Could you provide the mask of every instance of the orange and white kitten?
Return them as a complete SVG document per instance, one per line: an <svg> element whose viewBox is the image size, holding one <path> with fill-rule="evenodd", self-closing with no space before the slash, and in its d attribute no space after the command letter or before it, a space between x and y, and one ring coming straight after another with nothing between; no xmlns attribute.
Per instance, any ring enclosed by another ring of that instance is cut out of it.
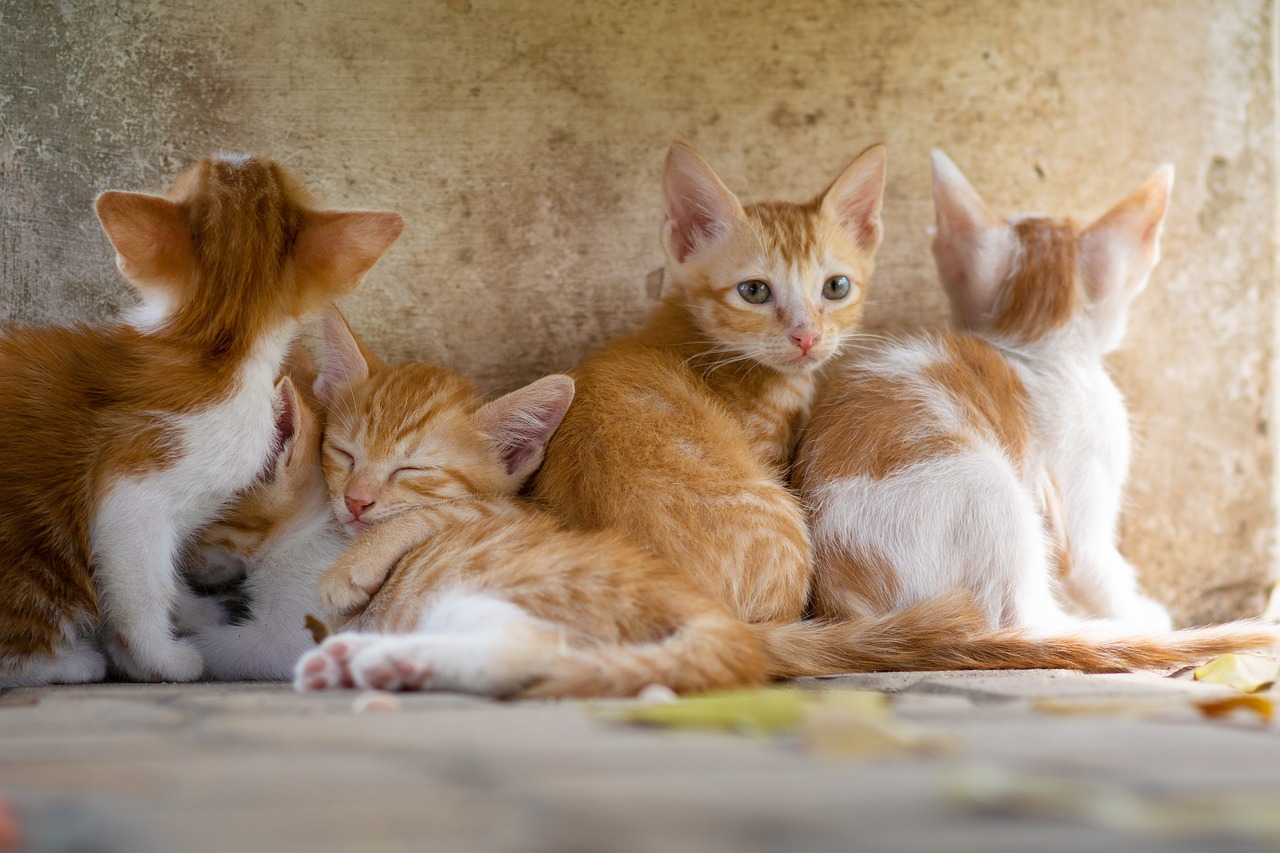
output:
<svg viewBox="0 0 1280 853"><path fill-rule="evenodd" d="M1196 632L1172 642L1098 642L1079 636L1041 638L1017 631L991 631L964 596L954 596L859 620L746 624L674 564L648 554L618 531L575 531L513 496L541 461L546 443L573 398L573 380L553 375L483 406L473 385L456 374L424 364L388 367L355 340L335 309L326 318L326 360L316 388L330 410L323 459L334 513L357 538L320 581L322 607L345 627L297 662L295 684L301 690L350 686L402 690L450 690L497 696L628 696L655 682L683 692L759 684L763 679L857 671L998 668L1062 668L1109 672L1182 663L1222 649L1221 634Z"/></svg>
<svg viewBox="0 0 1280 853"><path fill-rule="evenodd" d="M344 614L343 628L297 662L295 684L303 690L349 686L415 690L450 690L497 696L632 695L655 681L682 692L762 682L765 674L760 649L748 629L680 572L612 532L570 531L552 516L516 500L515 494L542 461L544 448L574 396L573 380L553 375L485 404L468 379L430 364L386 365L360 346L335 309L325 319L325 355L316 390L329 409L322 459L335 513L358 539L325 577L320 590L329 614Z"/></svg>
<svg viewBox="0 0 1280 853"><path fill-rule="evenodd" d="M350 542L330 508L321 464L320 445L323 422L317 407L296 388L293 370L277 383L281 402L277 420L279 442L264 474L247 490L239 495L200 536L192 575L215 584L243 575L242 592L249 609L248 617L226 624L207 624L191 636L204 658L208 674L220 680L291 680L296 660L314 644L305 622L308 615L321 613L318 591L319 579Z"/></svg>
<svg viewBox="0 0 1280 853"><path fill-rule="evenodd" d="M883 145L868 147L820 196L805 204L773 202L743 206L692 148L676 142L668 152L664 177L665 215L661 238L667 257L667 288L660 304L638 333L613 341L587 358L573 373L578 388L575 402L548 448L546 461L532 488L533 497L578 529L619 529L652 553L669 561L749 623L777 623L800 619L808 598L811 554L803 510L784 483L798 428L808 416L817 369L833 357L858 325L882 230L880 215L886 164Z"/></svg>
<svg viewBox="0 0 1280 853"><path fill-rule="evenodd" d="M1127 410L1102 361L1121 341L1129 303L1144 287L1159 256L1159 241L1173 179L1173 167L1164 166L1100 219L1080 232L1068 223L1037 216L1002 220L993 215L955 165L941 152L933 153L937 229L933 252L952 307L956 332L901 339L849 359L821 394L797 457L793 483L811 511L815 553L814 610L819 617L854 619L901 608L961 590L971 593L990 626L1054 630L1078 624L1080 617L1103 617L1122 630L1165 631L1171 626L1167 611L1138 590L1134 569L1117 550L1117 522L1129 459Z"/></svg>
<svg viewBox="0 0 1280 853"><path fill-rule="evenodd" d="M223 157L203 161L182 174L167 196L107 191L95 203L99 218L117 253L117 265L143 299L128 321L97 327L5 327L0 333L0 447L6 462L0 469L0 587L0 685L93 681L105 677L109 659L120 674L129 679L186 681L200 677L204 663L194 644L174 636L173 617L204 612L179 577L174 560L188 538L261 471L275 436L275 380L300 320L351 290L402 230L395 213L317 211L299 183L276 163L253 157Z"/></svg>

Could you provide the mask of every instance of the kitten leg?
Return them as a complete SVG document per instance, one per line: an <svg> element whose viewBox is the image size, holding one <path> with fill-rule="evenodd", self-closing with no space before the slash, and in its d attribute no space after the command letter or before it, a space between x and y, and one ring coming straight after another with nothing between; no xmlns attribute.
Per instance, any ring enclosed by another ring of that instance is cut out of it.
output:
<svg viewBox="0 0 1280 853"><path fill-rule="evenodd" d="M1066 580L1068 589L1072 595L1089 614L1120 622L1137 631L1165 632L1172 629L1172 620L1165 607L1139 591L1134 567L1108 542L1090 549L1082 548L1074 554L1072 568Z"/></svg>
<svg viewBox="0 0 1280 853"><path fill-rule="evenodd" d="M145 480L126 480L117 485L104 499L94 523L93 538L96 575L104 618L100 631L113 662L132 680L190 681L200 678L204 662L193 644L173 637L170 614L178 595L178 579L174 561L180 543L170 497L155 488L149 489Z"/></svg>
<svg viewBox="0 0 1280 853"><path fill-rule="evenodd" d="M226 623L229 618L228 610L219 602L208 596L199 595L189 588L186 583L179 580L175 585L175 598L172 608L171 616L175 627L180 634L190 634L207 627Z"/></svg>
<svg viewBox="0 0 1280 853"><path fill-rule="evenodd" d="M386 520L363 532L321 578L319 590L321 607L329 614L335 616L348 614L364 606L381 587L395 566L406 553L437 529L436 517L431 510L410 510Z"/></svg>
<svg viewBox="0 0 1280 853"><path fill-rule="evenodd" d="M74 636L68 644L59 648L49 657L24 658L11 666L0 663L0 687L31 686L54 684L88 683L101 681L106 677L107 663L105 655L88 637Z"/></svg>
<svg viewBox="0 0 1280 853"><path fill-rule="evenodd" d="M453 691L492 696L514 695L541 676L560 652L560 633L508 601L486 594L464 594L449 595L427 607L416 632L396 635L335 635L299 662L295 684L301 689L342 686L401 691L432 690Z"/></svg>
<svg viewBox="0 0 1280 853"><path fill-rule="evenodd" d="M382 635L344 632L327 637L320 646L302 655L294 666L294 686L298 691L351 687L355 686L349 668L351 658L359 651L383 639Z"/></svg>

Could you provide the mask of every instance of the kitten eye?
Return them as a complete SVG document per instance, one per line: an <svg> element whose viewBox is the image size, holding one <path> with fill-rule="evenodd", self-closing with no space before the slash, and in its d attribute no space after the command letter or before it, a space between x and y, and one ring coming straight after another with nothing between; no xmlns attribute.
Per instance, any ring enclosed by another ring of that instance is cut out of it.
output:
<svg viewBox="0 0 1280 853"><path fill-rule="evenodd" d="M831 278L824 283L823 294L824 298L831 300L839 300L844 298L850 293L851 287L851 283L847 276L842 275L838 275Z"/></svg>
<svg viewBox="0 0 1280 853"><path fill-rule="evenodd" d="M354 465L355 460L352 454L333 445L327 445L326 449L340 461L350 468Z"/></svg>
<svg viewBox="0 0 1280 853"><path fill-rule="evenodd" d="M772 297L771 290L768 284L759 280L748 280L737 285L737 291L745 301L751 304L763 304L769 302Z"/></svg>

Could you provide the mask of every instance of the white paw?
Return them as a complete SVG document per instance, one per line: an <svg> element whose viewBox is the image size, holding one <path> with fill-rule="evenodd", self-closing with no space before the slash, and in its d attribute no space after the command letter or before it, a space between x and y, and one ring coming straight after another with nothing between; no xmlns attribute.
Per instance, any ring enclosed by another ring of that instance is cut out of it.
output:
<svg viewBox="0 0 1280 853"><path fill-rule="evenodd" d="M117 637L107 645L114 664L131 680L146 682L188 682L198 680L204 672L204 661L198 649L189 641L168 639L158 642L144 643L134 639Z"/></svg>
<svg viewBox="0 0 1280 853"><path fill-rule="evenodd" d="M319 647L301 655L294 668L294 687L301 691L339 688L355 686L349 668L349 663L354 655L379 639L375 636L349 632L329 636Z"/></svg>
<svg viewBox="0 0 1280 853"><path fill-rule="evenodd" d="M436 675L438 666L438 654L430 641L425 638L411 636L402 638L383 638L381 642L371 644L354 655L349 664L349 671L356 686L366 689L374 689L390 691L413 691L431 689L431 678Z"/></svg>

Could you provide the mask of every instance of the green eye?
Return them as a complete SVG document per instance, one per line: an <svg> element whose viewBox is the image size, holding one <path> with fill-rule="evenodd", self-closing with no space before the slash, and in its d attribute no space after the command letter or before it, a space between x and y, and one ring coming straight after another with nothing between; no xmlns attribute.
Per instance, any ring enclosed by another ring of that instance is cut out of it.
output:
<svg viewBox="0 0 1280 853"><path fill-rule="evenodd" d="M749 280L738 284L737 291L746 302L753 304L764 304L771 300L771 290L768 284L759 280Z"/></svg>
<svg viewBox="0 0 1280 853"><path fill-rule="evenodd" d="M839 300L845 298L849 293L851 289L851 284L847 276L841 275L833 277L826 281L823 290L823 297L829 300Z"/></svg>

